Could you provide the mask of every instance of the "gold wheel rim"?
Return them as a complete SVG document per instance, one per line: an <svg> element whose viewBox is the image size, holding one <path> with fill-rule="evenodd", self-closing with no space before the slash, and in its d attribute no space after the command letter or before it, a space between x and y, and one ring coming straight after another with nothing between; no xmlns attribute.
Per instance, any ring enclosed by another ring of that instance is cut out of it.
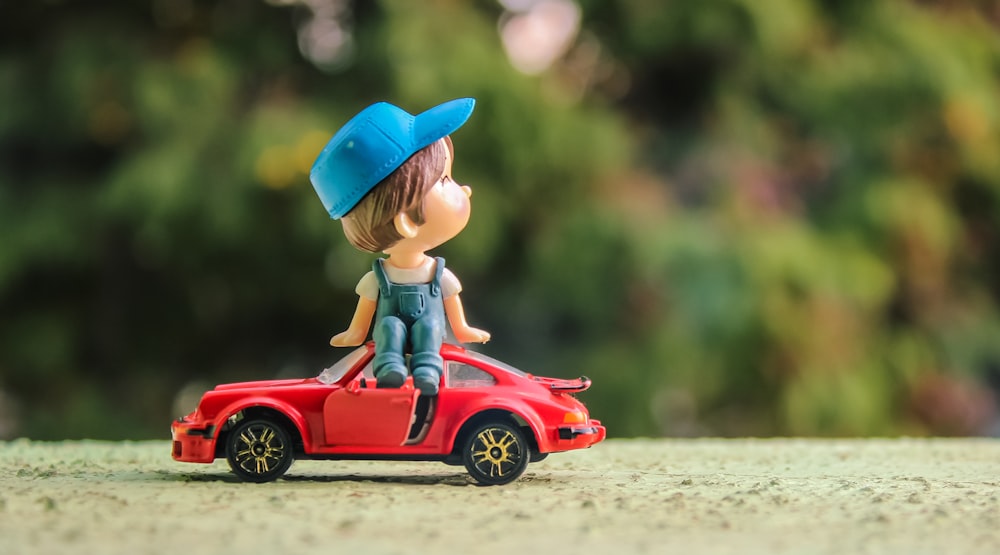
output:
<svg viewBox="0 0 1000 555"><path fill-rule="evenodd" d="M259 475L267 473L276 468L284 457L285 451L285 446L272 427L264 424L247 427L237 439L236 461L239 467L247 473Z"/></svg>
<svg viewBox="0 0 1000 555"><path fill-rule="evenodd" d="M472 446L472 452L473 464L477 470L485 476L493 478L501 478L514 470L521 460L522 456L519 442L517 438L511 431L500 428L488 428L477 435Z"/></svg>

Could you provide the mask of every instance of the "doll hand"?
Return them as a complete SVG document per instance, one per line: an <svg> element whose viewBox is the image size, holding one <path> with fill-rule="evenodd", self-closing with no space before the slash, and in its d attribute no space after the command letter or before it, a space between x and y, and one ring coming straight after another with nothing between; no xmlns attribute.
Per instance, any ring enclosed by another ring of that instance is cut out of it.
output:
<svg viewBox="0 0 1000 555"><path fill-rule="evenodd" d="M347 330L336 335L331 338L330 343L331 346L340 347L347 347L360 345L364 342L365 336L355 333L350 330Z"/></svg>
<svg viewBox="0 0 1000 555"><path fill-rule="evenodd" d="M475 328L468 327L460 332L455 330L455 335L457 340L462 343L484 343L488 342L492 335L487 331Z"/></svg>

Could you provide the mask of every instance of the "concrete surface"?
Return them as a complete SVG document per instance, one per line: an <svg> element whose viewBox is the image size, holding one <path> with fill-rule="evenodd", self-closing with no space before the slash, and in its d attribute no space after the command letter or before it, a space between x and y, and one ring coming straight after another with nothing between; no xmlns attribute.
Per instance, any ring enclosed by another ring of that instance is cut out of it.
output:
<svg viewBox="0 0 1000 555"><path fill-rule="evenodd" d="M0 443L0 555L85 553L118 554L318 553L387 554L399 553L524 554L736 553L743 554L1000 554L1000 440L780 440L610 440L589 450L554 455L530 467L520 481L501 487L473 486L462 468L430 463L298 461L279 482L258 485L235 482L224 460L203 466L173 462L167 441L131 443L83 442L42 443L23 440Z"/></svg>

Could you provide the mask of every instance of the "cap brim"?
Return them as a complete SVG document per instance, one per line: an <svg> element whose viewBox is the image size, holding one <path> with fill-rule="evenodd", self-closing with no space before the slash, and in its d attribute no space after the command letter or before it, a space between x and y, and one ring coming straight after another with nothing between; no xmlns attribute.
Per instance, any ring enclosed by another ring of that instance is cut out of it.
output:
<svg viewBox="0 0 1000 555"><path fill-rule="evenodd" d="M474 110L475 102L474 98L460 98L443 103L415 116L413 124L413 139L417 150L451 134L463 125L469 118Z"/></svg>

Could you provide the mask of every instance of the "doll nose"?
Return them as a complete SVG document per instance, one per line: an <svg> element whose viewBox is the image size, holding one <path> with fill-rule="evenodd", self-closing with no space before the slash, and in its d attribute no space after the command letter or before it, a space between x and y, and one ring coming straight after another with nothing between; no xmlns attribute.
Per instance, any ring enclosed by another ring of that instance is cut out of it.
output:
<svg viewBox="0 0 1000 555"><path fill-rule="evenodd" d="M471 187L462 185L464 186L461 186L462 191L466 194L467 197L471 198L472 192L472 191Z"/></svg>

